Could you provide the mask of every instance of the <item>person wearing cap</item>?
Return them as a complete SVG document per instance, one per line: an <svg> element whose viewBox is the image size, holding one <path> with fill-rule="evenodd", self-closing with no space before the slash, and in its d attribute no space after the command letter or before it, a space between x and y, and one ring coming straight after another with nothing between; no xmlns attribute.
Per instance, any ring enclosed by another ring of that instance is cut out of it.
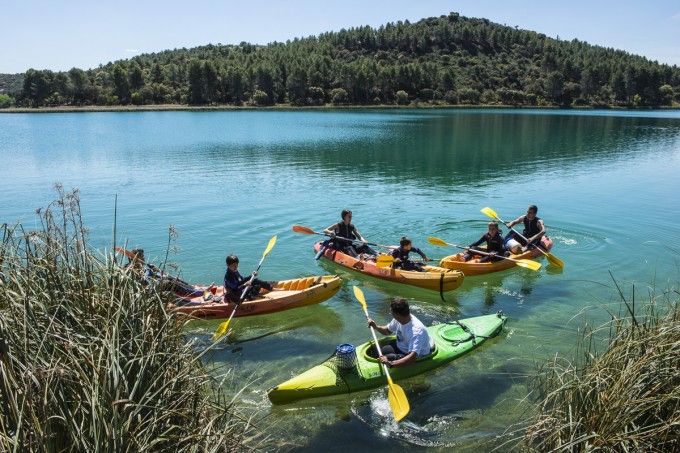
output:
<svg viewBox="0 0 680 453"><path fill-rule="evenodd" d="M241 302L241 296L246 288L247 290L245 299L251 300L257 297L262 289L271 291L276 282L269 282L258 279L259 278L253 278L251 283L250 277L245 277L240 274L238 270L239 262L239 258L235 255L230 255L226 257L227 269L224 278L224 285L226 296L228 300L237 304ZM254 273L255 277L258 275Z"/></svg>
<svg viewBox="0 0 680 453"><path fill-rule="evenodd" d="M546 234L546 229L543 220L537 217L538 206L530 204L525 215L521 216L507 224L509 228L520 223L524 224L523 236L528 240L526 241L513 232L511 230L506 237L506 247L515 253L518 253L522 250L526 250L531 247L540 246L540 240Z"/></svg>
<svg viewBox="0 0 680 453"><path fill-rule="evenodd" d="M496 256L485 255L480 258L479 262L497 261L501 259L500 256L508 256L510 253L505 250L504 241L497 223L494 221L488 223L488 231L475 242L469 245L463 256L464 261L469 261L475 254L475 248L485 242L486 242L486 252Z"/></svg>
<svg viewBox="0 0 680 453"><path fill-rule="evenodd" d="M411 239L405 236L402 236L399 247L392 250L391 255L395 258L393 268L400 268L409 271L422 271L423 263L416 263L410 260L409 257L410 252L418 253L425 262L430 260L422 250L416 247L413 247Z"/></svg>
<svg viewBox="0 0 680 453"><path fill-rule="evenodd" d="M387 344L381 346L381 354L378 360L390 367L398 367L407 366L413 363L419 358L429 355L434 347L434 342L423 323L416 317L410 313L408 302L403 299L398 299L391 302L390 308L393 319L386 325L378 326L373 319L368 318L368 326L374 328L383 335L391 335L396 334L396 339Z"/></svg>
<svg viewBox="0 0 680 453"><path fill-rule="evenodd" d="M375 256L378 254L368 246L367 242L355 226L351 223L352 217L352 211L348 209L341 210L341 221L331 225L324 230L324 233L330 236L333 244L333 248L353 257L358 257L360 253ZM357 247L353 246L353 241L362 243ZM352 241L344 240L336 238L344 238Z"/></svg>

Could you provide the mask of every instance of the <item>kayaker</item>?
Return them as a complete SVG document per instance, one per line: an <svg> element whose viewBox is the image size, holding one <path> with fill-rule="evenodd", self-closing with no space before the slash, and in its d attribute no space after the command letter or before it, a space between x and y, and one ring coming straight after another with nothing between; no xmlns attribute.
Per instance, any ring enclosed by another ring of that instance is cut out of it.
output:
<svg viewBox="0 0 680 453"><path fill-rule="evenodd" d="M355 226L351 223L352 217L352 211L347 209L341 210L341 217L342 221L331 225L323 231L332 238L333 248L353 257L358 257L360 253L375 256L378 254L368 246L367 242ZM362 243L356 248L352 242L344 240L338 238L350 239Z"/></svg>
<svg viewBox="0 0 680 453"><path fill-rule="evenodd" d="M535 205L530 205L527 210L527 213L508 223L509 228L520 223L524 224L523 236L529 241L524 241L522 238L510 231L506 238L507 243L506 247L515 253L518 252L517 248L517 244L512 243L508 239L516 241L519 245L523 246L523 251L534 246L539 246L541 238L545 235L546 229L543 220L537 217L538 207Z"/></svg>
<svg viewBox="0 0 680 453"><path fill-rule="evenodd" d="M142 284L147 285L154 279L160 277L160 271L154 265L146 263L145 258L144 250L140 248L129 251L132 256L128 258L128 262L125 266L125 269L130 269L135 274Z"/></svg>
<svg viewBox="0 0 680 453"><path fill-rule="evenodd" d="M224 285L226 292L226 296L229 301L236 303L240 303L242 294L244 289L248 288L245 299L250 300L257 297L263 288L272 292L273 286L276 282L268 282L255 278L250 283L250 276L246 277L242 276L238 271L239 259L236 255L229 255L226 259L227 269L224 278Z"/></svg>
<svg viewBox="0 0 680 453"><path fill-rule="evenodd" d="M475 254L476 247L477 247L486 241L486 250L481 250L496 256L485 255L480 258L479 262L497 261L501 259L500 256L508 256L509 252L504 248L504 239L502 236L497 222L493 221L488 223L488 231L475 242L469 245L467 250L463 256L464 261L469 261Z"/></svg>
<svg viewBox="0 0 680 453"><path fill-rule="evenodd" d="M412 252L419 254L425 262L430 260L422 250L416 247L413 247L411 239L405 236L401 238L399 247L394 249L391 254L395 259L393 266L393 268L399 268L410 271L422 271L423 264L414 262L409 259L409 253Z"/></svg>
<svg viewBox="0 0 680 453"><path fill-rule="evenodd" d="M392 335L396 333L396 340L381 346L382 355L378 359L390 367L407 366L416 361L416 359L430 354L434 346L434 342L423 323L416 317L410 313L408 302L403 299L392 300L390 308L393 319L389 324L382 326L377 325L373 319L368 319L368 326L374 327L377 331L384 335Z"/></svg>
<svg viewBox="0 0 680 453"><path fill-rule="evenodd" d="M147 285L152 282L156 282L160 291L166 291L173 292L179 296L184 297L194 297L203 295L205 298L208 293L212 293L215 285L211 285L207 290L200 289L178 278L167 275L151 263L147 263L145 259L144 250L140 248L131 250L132 256L124 268L131 269L143 285Z"/></svg>

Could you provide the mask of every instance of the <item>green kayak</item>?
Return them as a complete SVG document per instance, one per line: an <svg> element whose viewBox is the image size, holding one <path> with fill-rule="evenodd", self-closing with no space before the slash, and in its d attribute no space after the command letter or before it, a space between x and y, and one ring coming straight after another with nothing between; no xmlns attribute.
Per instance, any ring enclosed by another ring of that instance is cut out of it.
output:
<svg viewBox="0 0 680 453"><path fill-rule="evenodd" d="M269 390L268 395L273 404L284 404L303 399L350 393L386 385L386 380L382 368L377 360L366 354L374 348L372 341L356 347L356 360L348 360L334 355L324 362L289 380ZM503 314L494 314L465 319L456 322L436 325L426 328L436 345L430 355L421 358L409 366L391 368L390 373L394 381L417 375L445 364L470 351L500 331L506 319ZM395 337L384 337L380 343L391 341Z"/></svg>

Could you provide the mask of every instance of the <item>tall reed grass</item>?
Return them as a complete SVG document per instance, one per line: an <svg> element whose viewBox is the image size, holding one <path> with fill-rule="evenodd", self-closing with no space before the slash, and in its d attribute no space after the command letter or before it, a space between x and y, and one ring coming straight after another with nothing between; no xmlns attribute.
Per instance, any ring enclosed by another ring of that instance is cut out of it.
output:
<svg viewBox="0 0 680 453"><path fill-rule="evenodd" d="M0 451L228 451L260 448L266 440L253 425L254 415L242 412L220 389L220 383L206 371L182 333L182 325L166 313L164 296L140 283L130 272L116 265L110 257L96 255L88 245L77 192L66 193L59 187L59 198L47 208L36 212L42 226L36 231L3 225L0 255Z"/></svg>
<svg viewBox="0 0 680 453"><path fill-rule="evenodd" d="M600 329L589 332L580 340L574 361L556 357L544 365L535 384L540 403L538 412L525 429L521 447L535 451L610 451L680 452L680 293L672 289L659 295L651 294L641 313L635 313L634 298L629 302L619 290L625 315L612 316L612 321ZM598 352L595 345L603 332L608 340L604 352Z"/></svg>

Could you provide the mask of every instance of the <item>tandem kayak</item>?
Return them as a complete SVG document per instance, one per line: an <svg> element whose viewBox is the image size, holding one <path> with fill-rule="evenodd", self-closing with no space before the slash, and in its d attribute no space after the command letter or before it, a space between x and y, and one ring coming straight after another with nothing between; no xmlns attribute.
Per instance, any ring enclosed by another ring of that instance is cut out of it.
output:
<svg viewBox="0 0 680 453"><path fill-rule="evenodd" d="M386 379L379 361L367 354L375 349L373 342L368 342L356 347L356 359L350 361L335 355L324 362L268 390L268 398L275 404L285 404L304 399L351 393L386 385ZM436 344L433 351L428 355L407 366L391 368L390 372L392 379L396 381L424 373L447 363L474 349L487 339L499 333L506 320L505 315L499 314L488 315L465 319L456 322L436 325L426 328ZM392 341L394 336L383 338L380 343Z"/></svg>
<svg viewBox="0 0 680 453"><path fill-rule="evenodd" d="M424 266L422 272L416 271L406 271L389 267L384 268L378 266L374 261L358 259L329 247L324 252L323 257L329 260L345 267L364 274L386 280L410 285L426 289L442 292L454 290L462 284L464 276L461 272L434 266ZM317 242L313 249L318 252L320 250L322 242Z"/></svg>
<svg viewBox="0 0 680 453"><path fill-rule="evenodd" d="M482 255L477 255L467 262L463 258L464 252L448 256L442 259L439 264L444 268L462 271L467 276L480 275L505 270L514 267L515 263L509 260L502 260L491 262L480 262ZM509 257L516 260L536 258L544 255L538 250L534 248L520 254L511 254ZM553 246L552 240L545 236L541 238L541 244L546 251L550 251Z"/></svg>
<svg viewBox="0 0 680 453"><path fill-rule="evenodd" d="M341 284L340 276L313 276L277 282L272 291L262 294L258 298L242 302L234 317L241 317L267 314L319 303L328 299L339 291ZM224 286L218 286L207 302L203 296L180 298L170 307L173 312L200 318L229 318L236 305L231 302L224 302ZM206 289L208 288L199 286L198 288Z"/></svg>

